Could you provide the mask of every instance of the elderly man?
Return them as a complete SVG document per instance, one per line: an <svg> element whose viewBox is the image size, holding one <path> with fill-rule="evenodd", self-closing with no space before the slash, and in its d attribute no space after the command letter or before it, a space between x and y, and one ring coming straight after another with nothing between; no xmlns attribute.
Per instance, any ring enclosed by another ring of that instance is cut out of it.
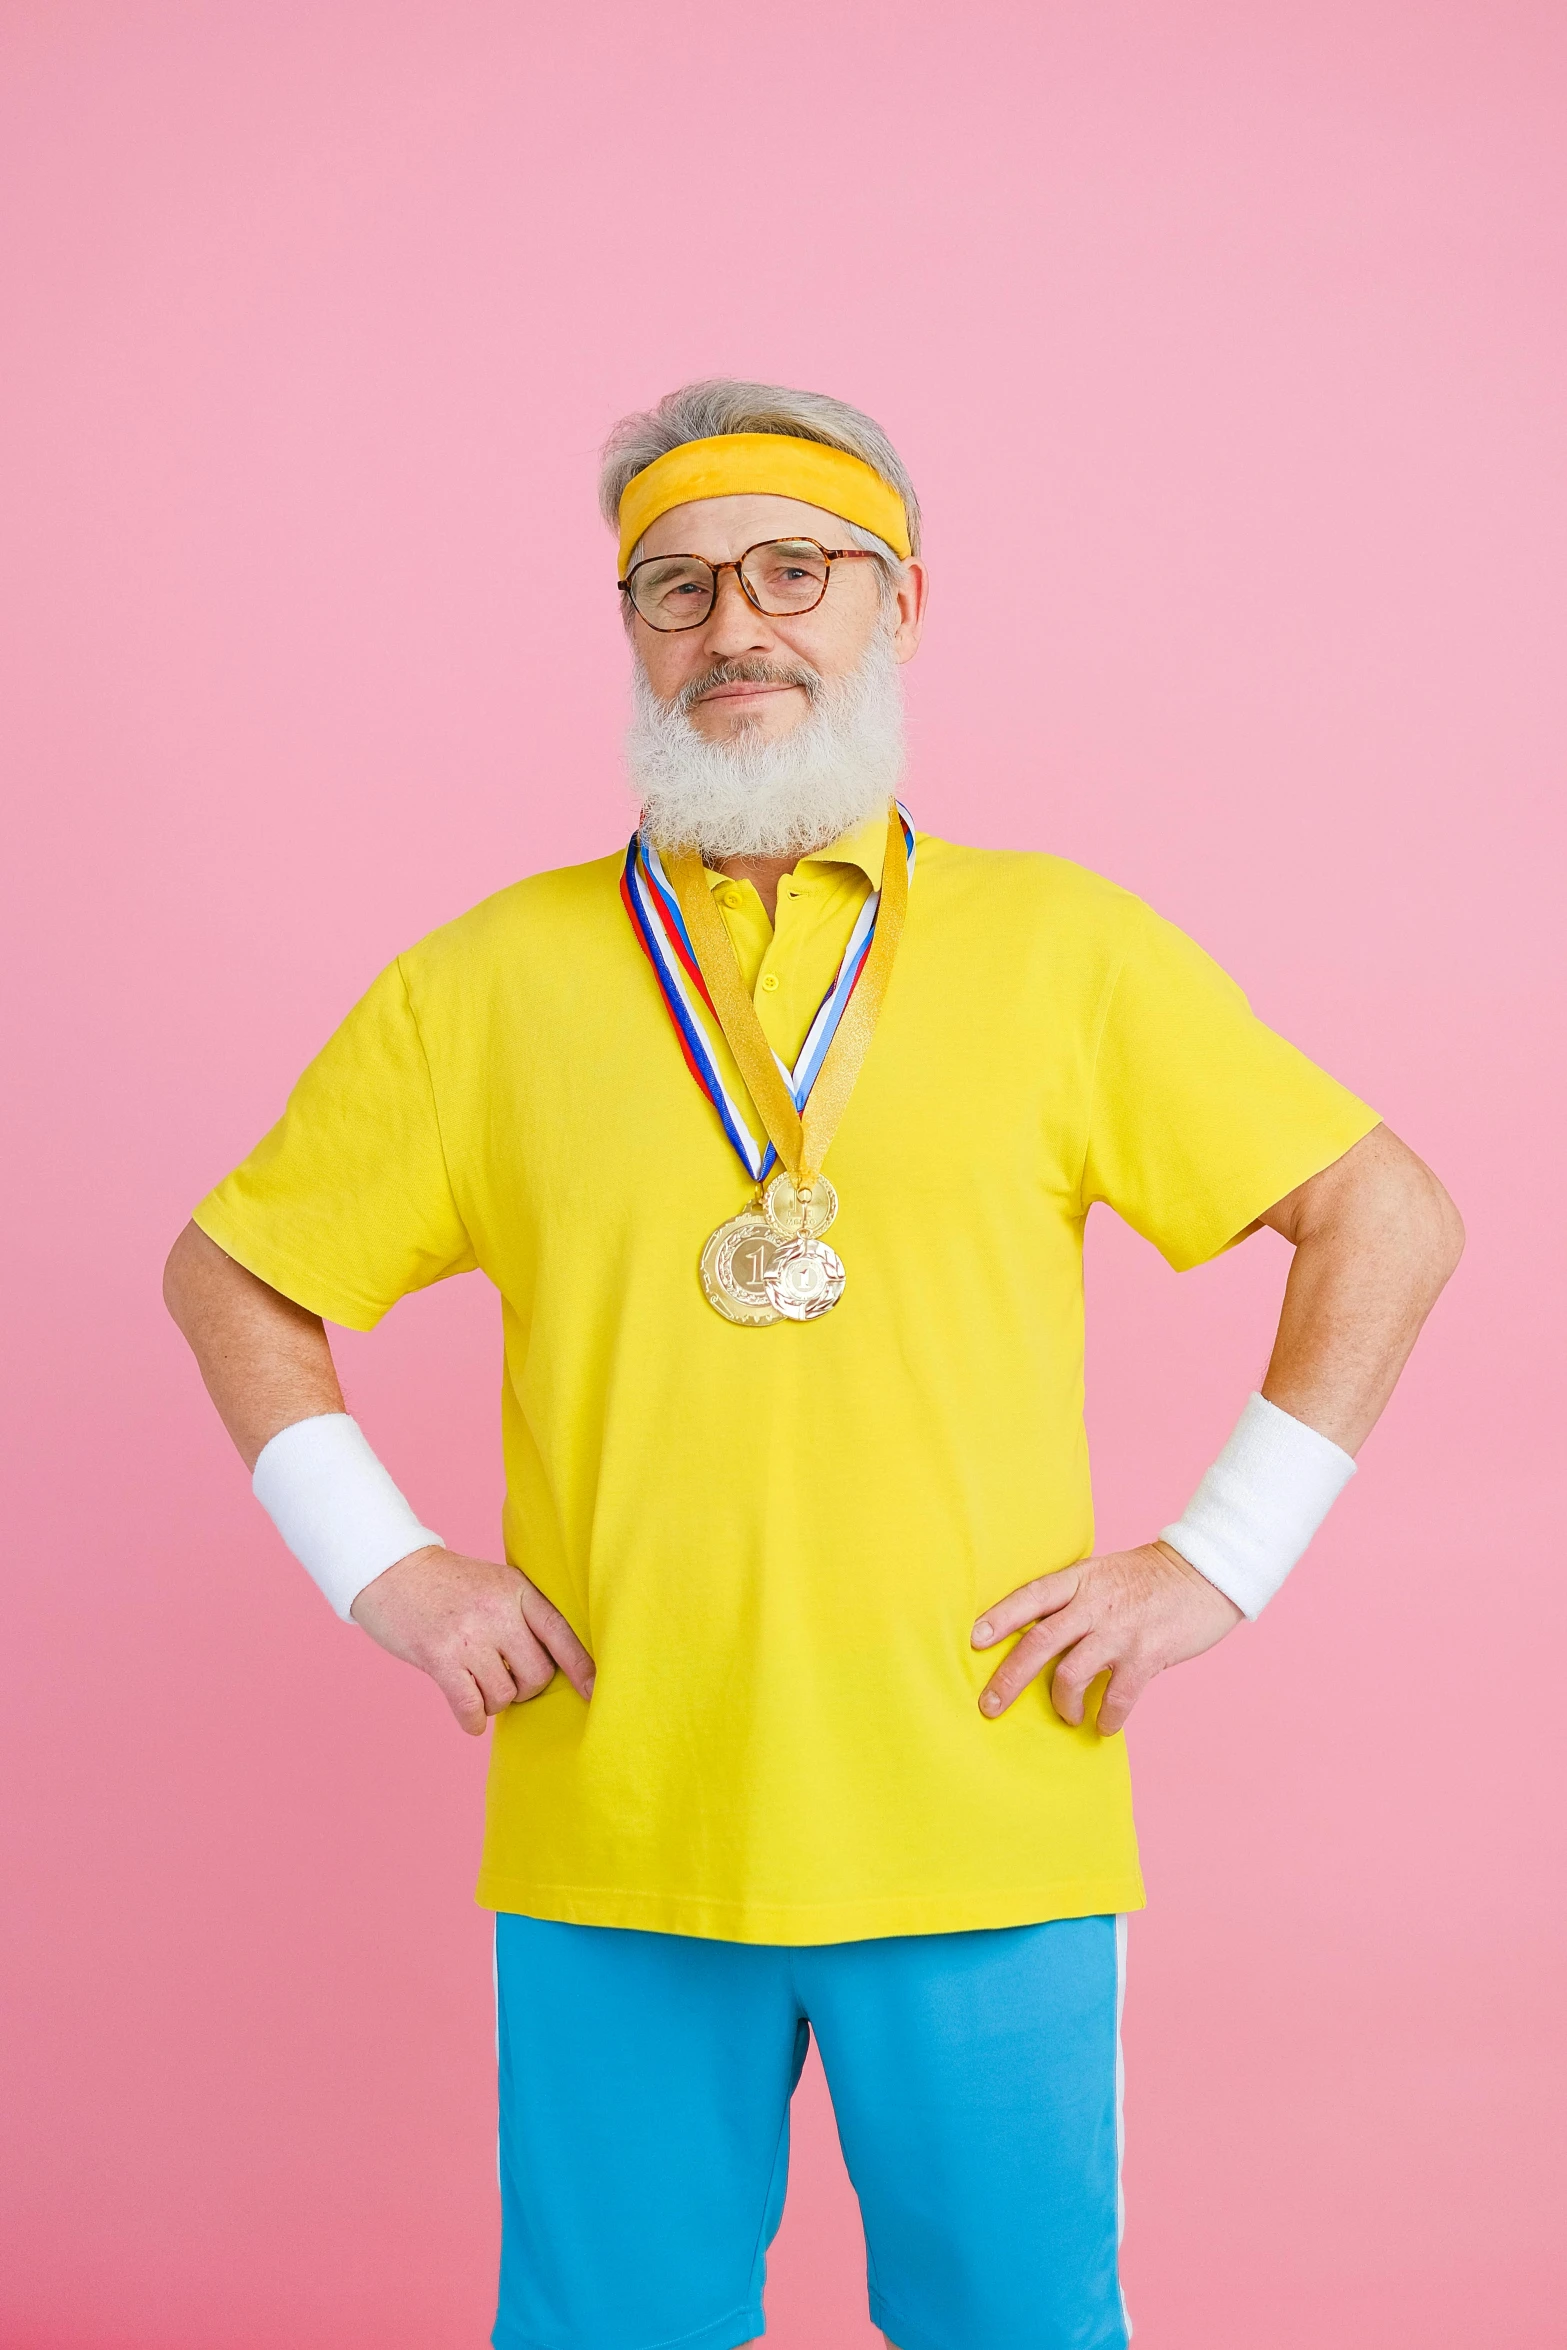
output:
<svg viewBox="0 0 1567 2350"><path fill-rule="evenodd" d="M1152 1676L1221 1640L1276 1590L1341 1487L1461 1246L1458 1219L1436 1180L1368 1109L1253 1018L1239 990L1188 940L1123 890L1052 856L972 851L919 833L901 804L900 667L918 648L927 597L913 487L881 429L834 399L723 380L686 387L611 435L602 486L633 657L629 763L642 821L626 853L515 883L399 958L347 1017L255 1152L204 1201L170 1257L167 1296L267 1510L343 1616L434 1680L467 1731L496 1718L479 1900L497 1912L504 2236L496 2350L728 2350L760 2334L764 2256L783 2204L789 2096L815 2030L865 2223L873 2319L900 2350L1106 2350L1128 2338L1119 2285L1119 2012L1125 1913L1142 1903L1121 1727ZM1182 1515L1134 1551L1094 1556L1082 1409L1082 1229L1104 1200L1183 1268L1268 1225L1295 1248L1267 1377ZM407 1291L481 1267L503 1301L506 1564L453 1554L405 1502L344 1409L322 1318L367 1330Z"/></svg>

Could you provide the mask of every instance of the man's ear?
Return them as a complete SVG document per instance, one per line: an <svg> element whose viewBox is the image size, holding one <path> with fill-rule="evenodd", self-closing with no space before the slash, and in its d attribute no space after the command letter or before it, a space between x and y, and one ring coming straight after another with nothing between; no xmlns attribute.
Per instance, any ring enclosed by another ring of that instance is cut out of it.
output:
<svg viewBox="0 0 1567 2350"><path fill-rule="evenodd" d="M895 657L901 665L912 659L920 644L928 605L929 577L926 567L918 558L912 558L904 564L897 595L897 620L892 639Z"/></svg>

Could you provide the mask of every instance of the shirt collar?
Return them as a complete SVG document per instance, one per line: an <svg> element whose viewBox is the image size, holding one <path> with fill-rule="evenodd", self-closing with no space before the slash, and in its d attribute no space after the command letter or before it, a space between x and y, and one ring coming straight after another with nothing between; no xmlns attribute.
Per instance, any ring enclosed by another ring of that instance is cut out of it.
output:
<svg viewBox="0 0 1567 2350"><path fill-rule="evenodd" d="M888 832L886 817L878 814L840 836L836 840L800 859L799 864L834 864L853 865L865 874L874 890L881 886ZM713 866L706 866L705 877L711 889L716 891L727 878Z"/></svg>
<svg viewBox="0 0 1567 2350"><path fill-rule="evenodd" d="M888 835L886 814L877 814L800 862L852 864L864 872L875 890L881 885Z"/></svg>

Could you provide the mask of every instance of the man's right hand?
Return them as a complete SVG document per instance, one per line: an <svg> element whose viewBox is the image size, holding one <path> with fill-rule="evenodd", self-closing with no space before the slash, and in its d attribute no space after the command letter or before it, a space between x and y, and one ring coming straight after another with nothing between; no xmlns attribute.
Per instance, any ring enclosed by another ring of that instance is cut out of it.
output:
<svg viewBox="0 0 1567 2350"><path fill-rule="evenodd" d="M399 1559L359 1593L351 1607L352 1618L383 1648L427 1673L441 1690L460 1726L471 1735L482 1735L487 1717L540 1694L560 1669L585 1701L592 1695L595 1665L558 1609L515 1568L431 1546Z"/></svg>

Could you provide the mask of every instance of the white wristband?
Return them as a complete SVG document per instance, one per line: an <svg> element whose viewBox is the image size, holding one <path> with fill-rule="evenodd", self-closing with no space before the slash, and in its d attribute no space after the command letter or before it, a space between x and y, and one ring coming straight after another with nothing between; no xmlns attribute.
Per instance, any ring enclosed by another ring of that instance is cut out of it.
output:
<svg viewBox="0 0 1567 2350"><path fill-rule="evenodd" d="M1281 1586L1356 1469L1354 1458L1310 1427L1253 1392L1222 1452L1203 1478L1179 1522L1162 1529L1161 1538L1254 1620Z"/></svg>
<svg viewBox="0 0 1567 2350"><path fill-rule="evenodd" d="M347 1621L356 1595L396 1561L424 1547L442 1544L442 1536L422 1525L352 1417L341 1413L309 1417L284 1428L263 1447L253 1473L253 1490L293 1555L303 1564L342 1620Z"/></svg>

